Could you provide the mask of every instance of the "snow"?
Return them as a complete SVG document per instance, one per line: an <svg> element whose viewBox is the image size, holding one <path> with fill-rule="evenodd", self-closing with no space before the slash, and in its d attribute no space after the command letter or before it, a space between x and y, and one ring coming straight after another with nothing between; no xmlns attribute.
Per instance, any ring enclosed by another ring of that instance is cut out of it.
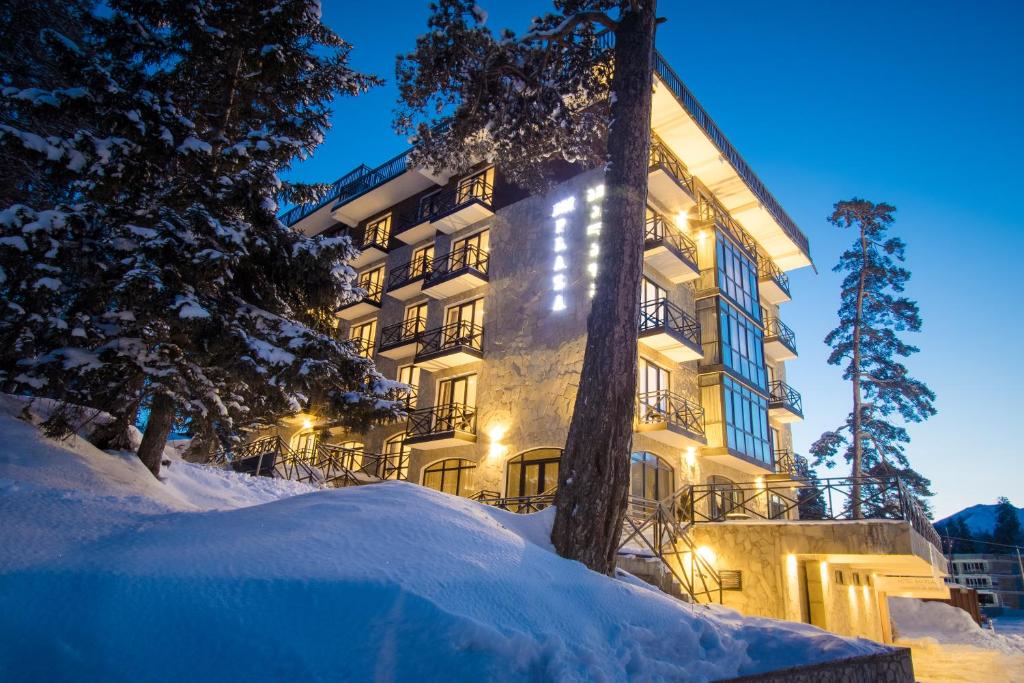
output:
<svg viewBox="0 0 1024 683"><path fill-rule="evenodd" d="M0 605L0 670L20 680L405 680L709 680L879 651L879 644L835 636L803 624L742 617L727 608L689 606L645 585L598 575L553 553L548 538L553 511L518 516L401 481L331 491L230 473L182 462L170 448L165 481L156 481L131 454L103 453L80 439L58 444L41 436L35 426L15 419L24 402L0 397Z"/></svg>
<svg viewBox="0 0 1024 683"><path fill-rule="evenodd" d="M915 672L919 681L970 681L981 682L1024 681L1024 617L1007 619L1005 628L1000 625L1001 619L996 619L996 630L982 629L965 611L944 603L906 598L889 598L889 606L897 644L911 647L914 659Z"/></svg>
<svg viewBox="0 0 1024 683"><path fill-rule="evenodd" d="M945 526L954 519L963 518L972 534L991 534L994 529L998 504L978 504L964 509L937 522L936 526ZM1016 508L1018 518L1024 527L1024 508Z"/></svg>

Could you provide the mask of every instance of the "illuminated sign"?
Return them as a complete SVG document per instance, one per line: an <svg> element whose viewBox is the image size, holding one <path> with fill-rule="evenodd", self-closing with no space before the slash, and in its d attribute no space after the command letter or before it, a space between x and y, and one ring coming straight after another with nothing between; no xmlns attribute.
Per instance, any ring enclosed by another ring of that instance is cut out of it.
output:
<svg viewBox="0 0 1024 683"><path fill-rule="evenodd" d="M568 221L566 215L575 211L576 197L569 197L556 203L552 210L552 216L554 220L553 233L553 244L554 256L551 281L554 295L552 303L552 310L557 312L567 309L566 297L568 258L568 244L566 240Z"/></svg>
<svg viewBox="0 0 1024 683"><path fill-rule="evenodd" d="M596 282L598 265L599 243L601 228L601 216L602 202L605 192L605 186L601 184L588 189L586 193L586 199L589 209L588 224L586 228L586 236L588 241L587 262L587 272L590 280L588 291L589 297L593 297L596 292Z"/></svg>

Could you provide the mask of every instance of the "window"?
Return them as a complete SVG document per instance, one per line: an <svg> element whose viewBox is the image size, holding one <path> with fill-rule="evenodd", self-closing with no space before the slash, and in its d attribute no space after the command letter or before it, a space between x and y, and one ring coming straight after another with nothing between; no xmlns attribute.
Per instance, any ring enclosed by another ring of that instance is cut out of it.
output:
<svg viewBox="0 0 1024 683"><path fill-rule="evenodd" d="M763 391L767 388L763 352L763 334L761 328L741 313L723 298L719 298L719 319L722 362L724 367L746 380L755 387Z"/></svg>
<svg viewBox="0 0 1024 683"><path fill-rule="evenodd" d="M411 335L417 333L422 332L426 329L428 306L427 301L422 303L414 304L406 307L403 320L406 324L404 327L404 333Z"/></svg>
<svg viewBox="0 0 1024 683"><path fill-rule="evenodd" d="M448 325L482 325L483 321L483 299L482 298L449 307L446 311L445 323Z"/></svg>
<svg viewBox="0 0 1024 683"><path fill-rule="evenodd" d="M337 448L342 449L342 466L351 471L355 471L361 469L363 465L364 445L362 442L349 440L335 445Z"/></svg>
<svg viewBox="0 0 1024 683"><path fill-rule="evenodd" d="M478 350L482 349L483 298L452 306L446 310L445 321L445 327L441 343L444 348L456 345L464 345Z"/></svg>
<svg viewBox="0 0 1024 683"><path fill-rule="evenodd" d="M724 233L718 230L716 244L718 285L721 291L741 309L756 321L761 322L757 283L757 271L755 262L735 245Z"/></svg>
<svg viewBox="0 0 1024 683"><path fill-rule="evenodd" d="M837 585L844 585L845 581L844 580L844 575L842 570L835 569L834 572L834 580Z"/></svg>
<svg viewBox="0 0 1024 683"><path fill-rule="evenodd" d="M477 378L475 374L441 380L438 384L437 401L438 407L459 405L460 406L475 407Z"/></svg>
<svg viewBox="0 0 1024 683"><path fill-rule="evenodd" d="M768 439L767 400L763 397L728 377L723 377L723 384L727 445L731 451L766 464L771 464L771 447Z"/></svg>
<svg viewBox="0 0 1024 683"><path fill-rule="evenodd" d="M482 171L464 178L459 182L456 201L460 205L468 201L472 198L479 199L485 203L490 204L493 198L494 167L490 167Z"/></svg>
<svg viewBox="0 0 1024 683"><path fill-rule="evenodd" d="M709 519L713 521L723 520L735 510L743 508L743 494L741 490L737 489L732 481L728 478L716 475L708 478L709 489Z"/></svg>
<svg viewBox="0 0 1024 683"><path fill-rule="evenodd" d="M640 358L638 380L639 418L640 422L659 422L666 419L666 415L669 410L670 372L645 358Z"/></svg>
<svg viewBox="0 0 1024 683"><path fill-rule="evenodd" d="M410 280L424 276L430 269L435 253L434 244L418 248L413 252L413 256L410 262L408 276Z"/></svg>
<svg viewBox="0 0 1024 683"><path fill-rule="evenodd" d="M406 408L410 410L415 408L417 403L419 383L420 381L420 367L413 365L400 366L397 373L397 381L409 385L410 389L406 397Z"/></svg>
<svg viewBox="0 0 1024 683"><path fill-rule="evenodd" d="M524 453L509 460L507 470L506 495L510 497L533 496L553 492L557 486L558 482L560 458L562 453L562 449L551 448L547 449L535 449Z"/></svg>
<svg viewBox="0 0 1024 683"><path fill-rule="evenodd" d="M651 280L645 277L642 280L640 303L642 307L647 304L659 301L667 298L667 291Z"/></svg>
<svg viewBox="0 0 1024 683"><path fill-rule="evenodd" d="M653 453L645 452L635 452L631 454L630 491L632 496L646 500L661 501L673 493L674 469L664 460Z"/></svg>
<svg viewBox="0 0 1024 683"><path fill-rule="evenodd" d="M410 449L405 443L406 434L402 433L385 440L384 448L385 462L383 472L384 479L401 480L406 480L408 476Z"/></svg>
<svg viewBox="0 0 1024 683"><path fill-rule="evenodd" d="M456 459L452 458L440 461L431 465L424 470L423 479L423 485L436 490L458 496L469 497L473 492L473 481L476 463L463 459Z"/></svg>
<svg viewBox="0 0 1024 683"><path fill-rule="evenodd" d="M374 244L383 246L387 246L390 237L392 217L390 213L373 221L367 224L364 233L363 242L363 246Z"/></svg>
<svg viewBox="0 0 1024 683"><path fill-rule="evenodd" d="M352 326L349 339L356 345L358 355L368 358L372 355L375 343L377 320L373 319L370 321Z"/></svg>
<svg viewBox="0 0 1024 683"><path fill-rule="evenodd" d="M768 496L768 513L769 519L785 519L786 515L786 502L782 497L775 493L769 491Z"/></svg>
<svg viewBox="0 0 1024 683"><path fill-rule="evenodd" d="M484 230L473 235L457 241L452 244L450 270L454 271L466 267L479 269L483 268L489 251L489 230Z"/></svg>
<svg viewBox="0 0 1024 683"><path fill-rule="evenodd" d="M383 288L385 273L385 269L383 265L374 269L361 273L358 278L358 285L366 291L365 300L380 301Z"/></svg>
<svg viewBox="0 0 1024 683"><path fill-rule="evenodd" d="M294 435L291 439L290 446L296 457L301 460L311 460L315 455L316 449L319 442L319 432L312 430L304 430Z"/></svg>

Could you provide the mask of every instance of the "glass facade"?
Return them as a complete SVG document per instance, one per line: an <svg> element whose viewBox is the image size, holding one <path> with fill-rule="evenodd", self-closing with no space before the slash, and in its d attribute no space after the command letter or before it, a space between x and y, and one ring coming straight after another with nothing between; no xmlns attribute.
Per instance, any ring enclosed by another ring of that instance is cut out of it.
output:
<svg viewBox="0 0 1024 683"><path fill-rule="evenodd" d="M767 387L765 365L763 355L763 334L762 329L723 298L719 298L719 327L722 361L724 366L756 388L765 391Z"/></svg>
<svg viewBox="0 0 1024 683"><path fill-rule="evenodd" d="M770 466L772 461L770 438L768 428L767 399L727 376L722 377L725 414L727 447L732 451Z"/></svg>
<svg viewBox="0 0 1024 683"><path fill-rule="evenodd" d="M718 287L729 299L756 321L761 322L761 314L757 284L757 272L756 263L739 248L723 233L719 230L716 241Z"/></svg>
<svg viewBox="0 0 1024 683"><path fill-rule="evenodd" d="M473 477L477 464L469 460L451 458L435 463L426 468L423 475L423 485L436 490L458 496L469 497L474 493L473 484Z"/></svg>

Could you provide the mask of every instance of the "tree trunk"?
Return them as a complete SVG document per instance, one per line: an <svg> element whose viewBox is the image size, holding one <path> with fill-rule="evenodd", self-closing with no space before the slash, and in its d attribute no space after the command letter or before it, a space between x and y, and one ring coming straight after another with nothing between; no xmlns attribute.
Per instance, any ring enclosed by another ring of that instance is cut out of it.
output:
<svg viewBox="0 0 1024 683"><path fill-rule="evenodd" d="M639 293L643 267L643 243L649 158L655 22L655 1L650 0L634 10L624 10L615 35L611 112L600 242L601 262L587 327L588 337L577 395L561 467L552 540L559 555L580 561L593 570L607 574L613 573L628 496L630 447L635 406Z"/></svg>
<svg viewBox="0 0 1024 683"><path fill-rule="evenodd" d="M863 226L860 226L860 236L862 255L861 271L859 276L852 346L852 368L853 418L852 435L854 450L851 474L853 479L852 490L852 514L855 519L860 519L862 514L860 477L862 473L863 447L862 430L862 398L860 382L861 366L861 340L864 296L865 292L865 277L867 265L867 244Z"/></svg>
<svg viewBox="0 0 1024 683"><path fill-rule="evenodd" d="M153 398L149 417L142 441L138 450L138 456L143 463L155 476L159 476L163 452L173 425L175 413L173 400L165 394L156 394Z"/></svg>

